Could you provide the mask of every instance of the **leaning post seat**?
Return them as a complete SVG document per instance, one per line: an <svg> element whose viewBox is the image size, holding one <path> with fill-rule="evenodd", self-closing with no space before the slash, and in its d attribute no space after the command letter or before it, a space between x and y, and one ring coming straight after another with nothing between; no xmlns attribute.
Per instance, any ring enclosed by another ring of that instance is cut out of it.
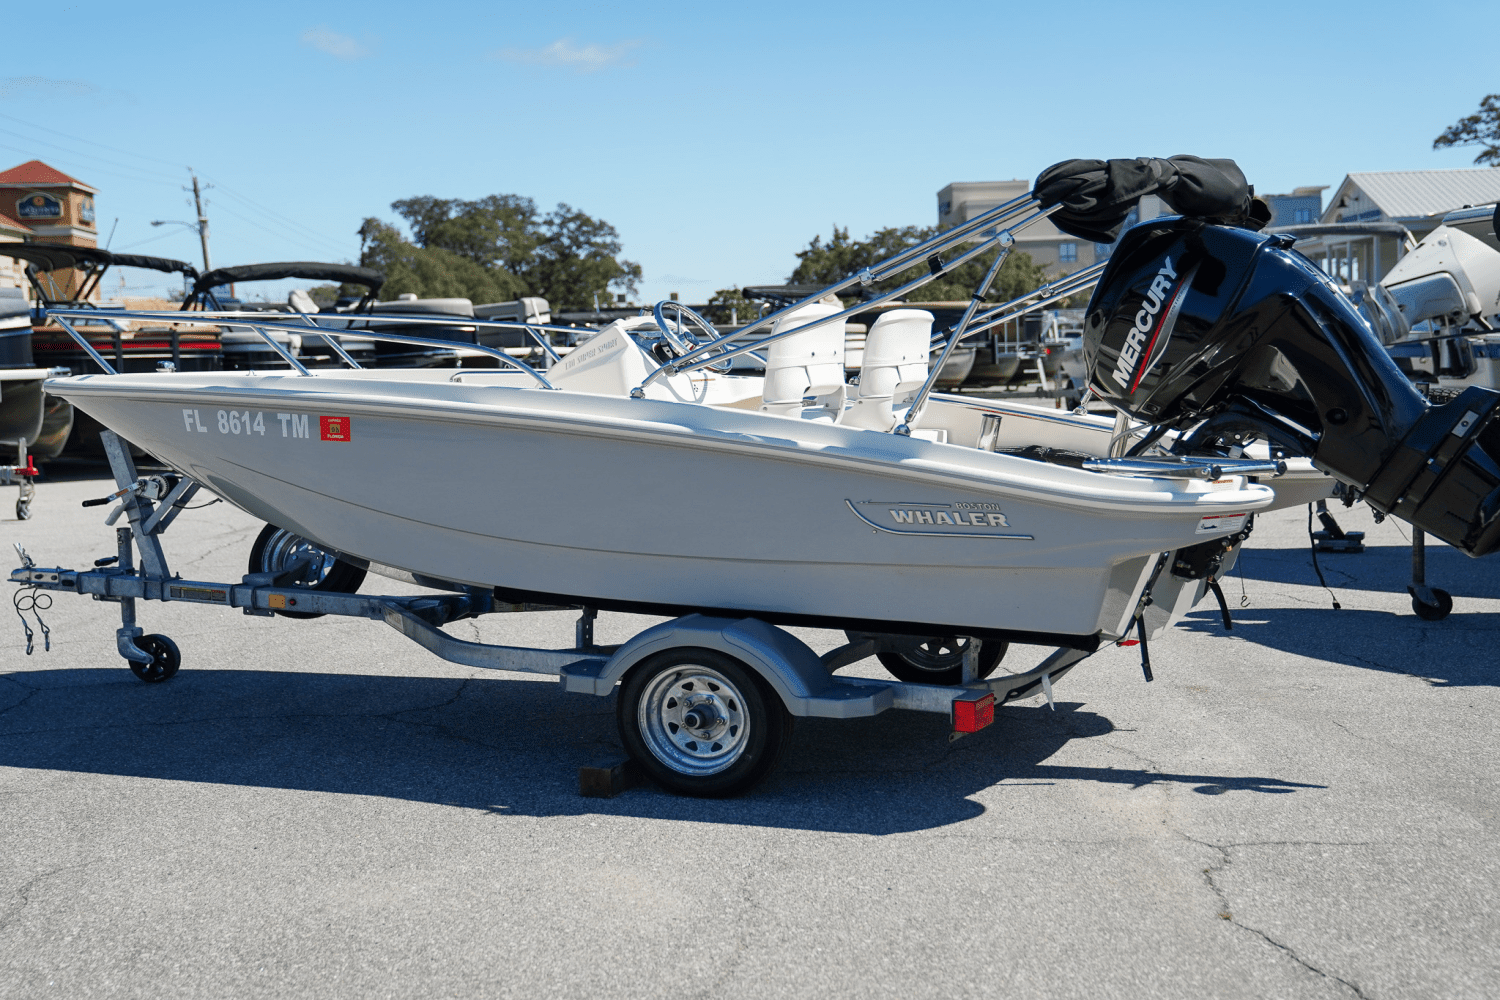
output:
<svg viewBox="0 0 1500 1000"><path fill-rule="evenodd" d="M927 380L931 332L935 317L929 312L917 309L897 309L881 314L868 333L853 403L844 414L841 422L847 425L882 431L890 431L897 423L896 407L905 403Z"/></svg>
<svg viewBox="0 0 1500 1000"><path fill-rule="evenodd" d="M845 332L842 320L818 323L822 319L836 315L843 310L840 305L817 302L806 305L784 316L775 323L772 334L815 323L813 327L770 344L766 352L766 364L761 408L763 412L797 416L801 415L805 397L817 396L820 409L815 408L812 415L834 418L842 412L845 391L844 372Z"/></svg>

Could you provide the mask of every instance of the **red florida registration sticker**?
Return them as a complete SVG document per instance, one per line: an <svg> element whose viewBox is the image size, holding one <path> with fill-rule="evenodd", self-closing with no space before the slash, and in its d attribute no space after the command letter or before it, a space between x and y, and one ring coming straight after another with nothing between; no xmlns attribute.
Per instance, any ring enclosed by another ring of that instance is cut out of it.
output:
<svg viewBox="0 0 1500 1000"><path fill-rule="evenodd" d="M336 416L320 416L320 422L321 440L347 442L351 440L351 426L348 418Z"/></svg>

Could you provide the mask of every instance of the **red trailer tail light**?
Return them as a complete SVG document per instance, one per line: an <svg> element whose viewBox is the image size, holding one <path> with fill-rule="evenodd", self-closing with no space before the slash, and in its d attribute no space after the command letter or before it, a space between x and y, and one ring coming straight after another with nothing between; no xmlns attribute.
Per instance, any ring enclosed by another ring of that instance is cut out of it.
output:
<svg viewBox="0 0 1500 1000"><path fill-rule="evenodd" d="M995 698L993 692L985 692L981 694L977 692L961 696L953 701L953 715L954 733L973 733L992 724L994 719Z"/></svg>

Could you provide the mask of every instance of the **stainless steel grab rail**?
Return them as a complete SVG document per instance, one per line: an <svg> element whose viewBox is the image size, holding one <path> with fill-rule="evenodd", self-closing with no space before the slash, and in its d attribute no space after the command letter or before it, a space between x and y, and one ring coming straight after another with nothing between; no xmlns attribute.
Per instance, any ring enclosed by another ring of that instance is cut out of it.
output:
<svg viewBox="0 0 1500 1000"><path fill-rule="evenodd" d="M103 321L116 320L130 322L150 321L202 326L249 326L301 376L313 377L315 373L305 367L270 336L270 330L305 337L310 331L309 326L260 320L264 313L238 313L199 311L181 312L158 312L121 310L48 308L42 311L45 316L55 319L106 374L119 374L67 320L94 319ZM371 329L342 330L317 326L316 336L382 341L444 349L460 347L490 356L530 376L546 389L557 389L542 373L498 349L437 338L426 338L386 333ZM383 322L428 323L428 317L415 315L400 317L376 317ZM439 325L489 325L505 327L526 326L522 324L478 320ZM358 313L359 320L371 318Z"/></svg>
<svg viewBox="0 0 1500 1000"><path fill-rule="evenodd" d="M1280 476L1286 472L1286 462L1278 460L1250 460L1164 457L1160 458L1106 458L1084 459L1080 466L1086 471L1155 478L1218 479L1228 476L1244 476L1261 475Z"/></svg>
<svg viewBox="0 0 1500 1000"><path fill-rule="evenodd" d="M644 398L644 390L660 378L692 371L762 348L767 344L820 325L839 320L902 296L983 253L995 245L1013 241L1013 233L1051 214L1061 206L1038 211L1033 197L1028 193L868 268L863 269L798 301L699 347L651 373L630 395L634 398ZM739 348L728 348L729 341L773 324L779 319L807 305L855 285L866 286L902 273L925 258L929 272L890 291L831 316L785 330ZM977 232L982 242L950 261L944 263L938 255L950 247L974 238ZM1027 212L1033 214L987 236L981 231L998 227L1001 222Z"/></svg>

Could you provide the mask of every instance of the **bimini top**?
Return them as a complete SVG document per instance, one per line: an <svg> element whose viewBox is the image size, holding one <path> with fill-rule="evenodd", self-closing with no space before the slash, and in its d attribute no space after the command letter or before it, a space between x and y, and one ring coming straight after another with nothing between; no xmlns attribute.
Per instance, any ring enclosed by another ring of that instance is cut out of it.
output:
<svg viewBox="0 0 1500 1000"><path fill-rule="evenodd" d="M77 269L85 277L72 302L87 303L97 288L106 270L113 265L145 268L168 273L180 272L189 280L196 278L198 272L191 264L173 259L114 253L100 248L28 243L24 244L0 244L0 255L27 262L27 276L41 301L49 306L59 304L58 289L45 287L36 275L62 269Z"/></svg>
<svg viewBox="0 0 1500 1000"><path fill-rule="evenodd" d="M208 293L213 288L234 283L250 281L266 281L287 278L305 278L358 284L369 288L371 295L375 295L385 282L384 273L373 269L345 264L302 261L255 264L218 268L204 274L195 281L192 296L198 297Z"/></svg>
<svg viewBox="0 0 1500 1000"><path fill-rule="evenodd" d="M29 243L25 244L5 244L0 255L26 261L42 273L64 268L72 268L84 270L101 269L114 265L146 268L163 272L179 272L193 279L198 273L192 264L178 260L138 255L113 253L107 250L88 247Z"/></svg>

